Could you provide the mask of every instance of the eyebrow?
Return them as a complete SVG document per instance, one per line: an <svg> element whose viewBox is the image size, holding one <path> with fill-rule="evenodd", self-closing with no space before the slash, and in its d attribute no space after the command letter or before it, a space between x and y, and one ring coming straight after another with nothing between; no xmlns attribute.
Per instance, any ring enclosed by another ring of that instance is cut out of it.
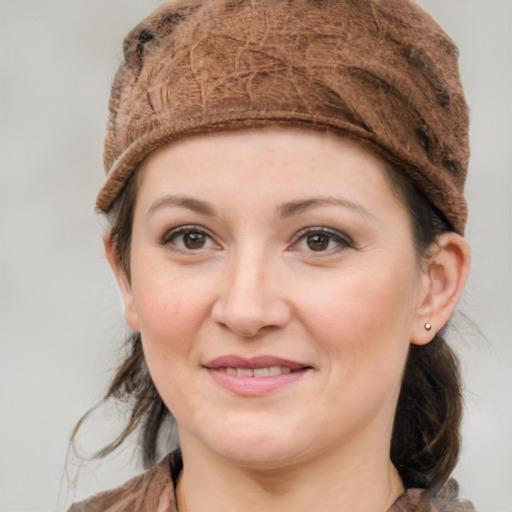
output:
<svg viewBox="0 0 512 512"><path fill-rule="evenodd" d="M277 213L278 217L285 218L291 217L302 213L308 209L331 205L344 207L352 210L364 217L373 218L374 216L364 207L362 205L345 198L327 197L322 197L288 202L283 204L277 208Z"/></svg>
<svg viewBox="0 0 512 512"><path fill-rule="evenodd" d="M166 207L175 206L185 208L198 213L209 216L217 216L217 209L211 204L205 201L185 196L165 196L152 204L146 215L149 216L157 210Z"/></svg>
<svg viewBox="0 0 512 512"><path fill-rule="evenodd" d="M289 218L300 214L309 209L325 206L341 206L352 210L364 217L372 218L373 216L368 210L361 205L345 198L325 197L286 202L276 208L277 217L284 218ZM185 196L165 196L152 204L147 213L147 216L164 207L181 207L208 216L218 216L217 210L212 204L205 201Z"/></svg>

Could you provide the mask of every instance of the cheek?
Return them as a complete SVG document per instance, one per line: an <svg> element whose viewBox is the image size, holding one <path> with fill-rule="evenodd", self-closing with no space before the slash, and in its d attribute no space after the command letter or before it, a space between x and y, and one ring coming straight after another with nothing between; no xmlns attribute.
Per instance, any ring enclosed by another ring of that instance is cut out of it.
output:
<svg viewBox="0 0 512 512"><path fill-rule="evenodd" d="M151 283L147 283L150 293L139 295L136 305L139 316L141 331L149 344L164 352L171 350L182 351L189 347L191 336L200 329L206 307L204 302L194 297L187 296L186 290L175 283L172 287L163 286L162 281L151 286Z"/></svg>
<svg viewBox="0 0 512 512"><path fill-rule="evenodd" d="M188 355L191 350L194 337L201 328L211 307L211 298L208 294L208 286L202 276L184 278L183 272L169 267L165 262L157 261L153 263L150 255L135 255L132 276L132 285L135 309L136 309L145 350L148 360L161 358L163 363L176 361L179 354L181 360Z"/></svg>
<svg viewBox="0 0 512 512"><path fill-rule="evenodd" d="M190 370L197 362L195 351L198 334L204 327L204 320L209 307L207 297L203 294L191 293L190 281L185 284L183 279L173 279L155 272L145 280L140 294L136 294L136 304L139 314L143 349L150 374L157 389L165 404L176 416L181 418L197 386Z"/></svg>
<svg viewBox="0 0 512 512"><path fill-rule="evenodd" d="M350 375L354 380L367 379L369 375L388 377L394 381L401 373L409 347L415 309L414 296L414 271L407 272L405 268L400 272L390 268L379 272L357 269L340 274L339 279L328 278L323 283L318 280L313 284L314 288L307 293L302 292L303 300L302 315L323 353L327 354L334 370L340 373L339 378L344 379Z"/></svg>

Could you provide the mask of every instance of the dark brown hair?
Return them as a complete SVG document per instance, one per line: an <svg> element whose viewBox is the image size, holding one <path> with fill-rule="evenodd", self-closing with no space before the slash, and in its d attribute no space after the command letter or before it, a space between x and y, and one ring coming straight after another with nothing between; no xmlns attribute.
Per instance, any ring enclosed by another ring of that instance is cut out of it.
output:
<svg viewBox="0 0 512 512"><path fill-rule="evenodd" d="M395 416L391 445L391 460L397 469L406 488L427 488L437 491L447 479L457 463L460 449L460 436L459 432L462 413L462 402L461 381L458 358L444 339L445 326L428 345L415 345L411 344L405 368L400 395ZM409 211L412 224L413 239L419 261L427 257L438 236L451 230L443 215L429 202L419 190L398 173L390 173L391 179L398 196Z"/></svg>
<svg viewBox="0 0 512 512"><path fill-rule="evenodd" d="M460 447L459 430L462 411L461 383L457 358L445 341L441 332L436 334L432 342L423 346L411 345L404 372L402 387L395 416L391 445L391 460L397 469L406 488L426 488L437 491L447 479L457 462ZM127 352L116 373L104 398L104 402L112 399L129 404L130 412L125 428L113 441L97 453L94 457L105 457L121 445L131 433L139 430L143 464L147 468L153 465L161 454L159 446L163 445L163 451L169 450L169 435L175 420L164 404L153 383L145 361L140 334L135 332L126 342ZM414 243L419 262L426 257L439 235L451 229L439 211L407 180L398 173L390 171L390 181L397 195L410 212ZM111 236L119 262L126 275L130 277L130 250L133 216L136 200L138 172L131 177L110 214ZM87 413L75 428L73 440Z"/></svg>

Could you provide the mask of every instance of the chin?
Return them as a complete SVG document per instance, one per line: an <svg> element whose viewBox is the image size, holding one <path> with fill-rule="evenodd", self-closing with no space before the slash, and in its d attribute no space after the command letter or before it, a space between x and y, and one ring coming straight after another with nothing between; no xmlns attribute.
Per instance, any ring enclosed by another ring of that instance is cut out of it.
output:
<svg viewBox="0 0 512 512"><path fill-rule="evenodd" d="M266 429L261 423L241 424L236 422L228 425L225 421L217 430L211 423L210 428L201 436L197 436L206 448L224 459L241 466L245 466L257 469L273 469L299 462L305 452L309 452L314 443L307 440L304 435L304 430L285 425L275 426L266 425Z"/></svg>
<svg viewBox="0 0 512 512"><path fill-rule="evenodd" d="M272 445L259 443L246 443L234 446L218 447L218 455L231 462L236 464L236 465L257 470L272 470L298 463L300 459L300 451L296 445L292 447L279 446L276 444Z"/></svg>

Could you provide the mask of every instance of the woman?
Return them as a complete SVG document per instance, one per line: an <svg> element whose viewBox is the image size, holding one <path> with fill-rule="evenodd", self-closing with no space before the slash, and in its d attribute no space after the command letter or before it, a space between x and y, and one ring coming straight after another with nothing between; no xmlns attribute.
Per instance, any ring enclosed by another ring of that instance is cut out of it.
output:
<svg viewBox="0 0 512 512"><path fill-rule="evenodd" d="M132 416L124 433L101 453L110 453L134 428L140 428L145 464L152 467L170 414L176 421L181 447L141 476L119 488L73 506L71 510L179 510L334 510L338 511L473 510L470 504L457 499L456 482L447 480L458 458L461 399L457 361L441 335L460 297L469 268L469 247L462 236L467 214L463 190L469 152L467 109L458 75L455 46L430 17L409 0L285 1L212 0L167 2L125 38L123 63L113 85L105 150L106 181L97 198L97 209L107 214L111 226L105 237L106 253L123 294L126 320L135 333L130 341L131 352L119 370L106 397L133 400Z"/></svg>

